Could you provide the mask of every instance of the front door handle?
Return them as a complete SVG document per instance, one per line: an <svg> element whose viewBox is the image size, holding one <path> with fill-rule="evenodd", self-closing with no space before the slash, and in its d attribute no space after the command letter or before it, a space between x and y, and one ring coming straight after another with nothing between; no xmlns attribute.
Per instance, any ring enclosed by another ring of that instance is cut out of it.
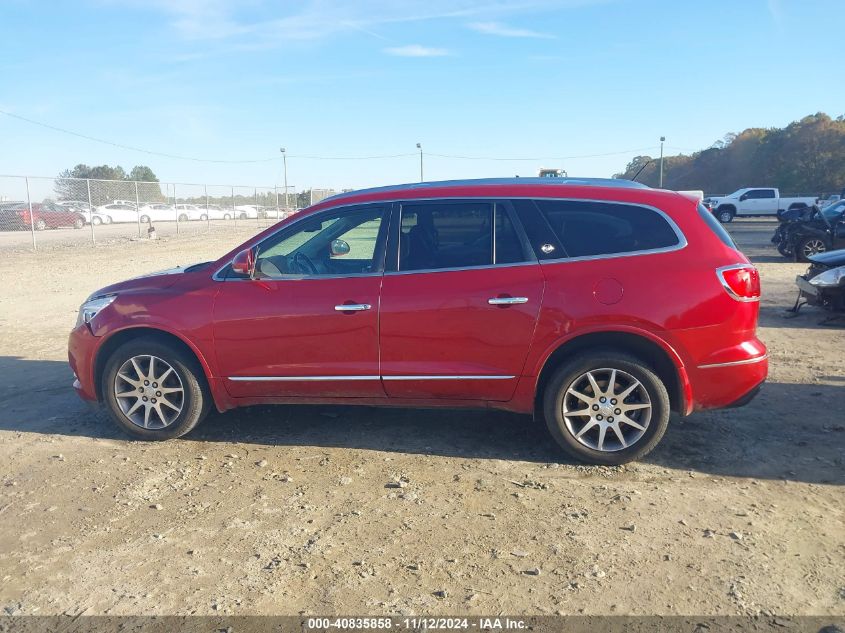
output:
<svg viewBox="0 0 845 633"><path fill-rule="evenodd" d="M334 308L335 311L347 312L358 311L363 311L370 310L372 306L369 304L344 304L340 305L336 305Z"/></svg>
<svg viewBox="0 0 845 633"><path fill-rule="evenodd" d="M509 305L524 304L528 302L528 297L495 297L488 299L488 304L493 305Z"/></svg>

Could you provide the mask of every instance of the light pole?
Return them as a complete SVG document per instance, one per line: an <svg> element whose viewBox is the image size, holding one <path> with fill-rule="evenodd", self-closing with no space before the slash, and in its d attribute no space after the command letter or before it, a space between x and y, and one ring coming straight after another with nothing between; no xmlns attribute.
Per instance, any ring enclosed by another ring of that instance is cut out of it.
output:
<svg viewBox="0 0 845 633"><path fill-rule="evenodd" d="M279 149L283 156L284 172L284 180L285 202L285 209L287 210L289 207L287 176L286 154L286 150L283 146Z"/></svg>
<svg viewBox="0 0 845 633"><path fill-rule="evenodd" d="M421 145L421 143L416 143L416 147L419 149L420 157L420 182L424 182L423 169L423 153Z"/></svg>
<svg viewBox="0 0 845 633"><path fill-rule="evenodd" d="M663 145L665 140L665 136L660 136L660 152L659 175L659 188L663 188L663 175L664 171L663 166Z"/></svg>

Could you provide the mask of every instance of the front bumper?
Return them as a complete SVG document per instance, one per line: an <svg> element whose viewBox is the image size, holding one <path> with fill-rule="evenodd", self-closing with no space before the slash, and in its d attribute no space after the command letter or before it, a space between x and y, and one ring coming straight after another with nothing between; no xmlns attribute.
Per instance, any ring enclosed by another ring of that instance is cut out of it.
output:
<svg viewBox="0 0 845 633"><path fill-rule="evenodd" d="M75 376L73 386L80 398L87 402L98 402L94 376L94 362L97 345L97 339L86 324L82 324L74 329L69 336L68 347L68 358L70 366Z"/></svg>

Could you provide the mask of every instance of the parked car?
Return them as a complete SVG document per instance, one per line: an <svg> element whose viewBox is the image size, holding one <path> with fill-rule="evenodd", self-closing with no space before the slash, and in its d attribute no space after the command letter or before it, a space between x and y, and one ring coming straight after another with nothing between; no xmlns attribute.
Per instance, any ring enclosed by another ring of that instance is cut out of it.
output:
<svg viewBox="0 0 845 633"><path fill-rule="evenodd" d="M258 219L260 216L259 207L255 205L237 205L235 209L237 219Z"/></svg>
<svg viewBox="0 0 845 633"><path fill-rule="evenodd" d="M756 335L760 286L758 273L707 209L685 196L621 180L519 178L402 185L336 195L264 231L216 260L100 288L84 301L68 345L77 393L85 400L102 403L122 430L148 440L176 438L192 430L213 406L221 411L257 403L318 403L503 409L543 417L556 442L574 457L591 463L618 464L642 457L656 445L666 430L671 409L683 416L700 409L739 406L753 398L767 374L767 351Z"/></svg>
<svg viewBox="0 0 845 633"><path fill-rule="evenodd" d="M233 217L231 207L224 208L219 205L213 204L209 204L204 210L208 217L200 219L209 219L216 220L220 219L229 220Z"/></svg>
<svg viewBox="0 0 845 633"><path fill-rule="evenodd" d="M132 204L128 204L124 202L114 203L99 206L95 208L95 214L100 216L102 223L106 224L115 223L128 223L132 222L137 223L139 219L138 209ZM97 224L96 217L92 221Z"/></svg>
<svg viewBox="0 0 845 633"><path fill-rule="evenodd" d="M180 222L184 222L194 220L207 220L207 214L204 206L202 207L192 204L177 204L175 207L178 219Z"/></svg>
<svg viewBox="0 0 845 633"><path fill-rule="evenodd" d="M173 205L164 203L149 203L141 206L138 211L141 223L148 223L152 221L176 221L176 210Z"/></svg>
<svg viewBox="0 0 845 633"><path fill-rule="evenodd" d="M710 198L710 204L716 217L723 223L731 222L734 217L762 216L777 215L779 211L813 206L817 201L817 197L781 197L778 188L742 188L722 198Z"/></svg>
<svg viewBox="0 0 845 633"><path fill-rule="evenodd" d="M804 275L800 275L795 279L799 289L799 299L796 303L796 310L801 304L802 299L807 304L821 307L836 312L845 312L845 250L836 250L810 256L808 260L812 264Z"/></svg>
<svg viewBox="0 0 845 633"><path fill-rule="evenodd" d="M821 209L815 206L808 209L796 209L782 214L781 221L771 240L782 255L801 261L808 261L809 257L832 249L845 248L845 200Z"/></svg>
<svg viewBox="0 0 845 633"><path fill-rule="evenodd" d="M56 204L65 208L73 210L81 214L84 219L86 224L91 224L92 222L96 225L110 222L110 218L94 211L89 203L85 201L58 201Z"/></svg>
<svg viewBox="0 0 845 633"><path fill-rule="evenodd" d="M85 224L84 217L79 213L51 202L45 203L32 203L30 212L30 205L26 202L17 202L0 206L0 227L9 230L29 229L33 228L39 231L52 228L72 227L80 230Z"/></svg>

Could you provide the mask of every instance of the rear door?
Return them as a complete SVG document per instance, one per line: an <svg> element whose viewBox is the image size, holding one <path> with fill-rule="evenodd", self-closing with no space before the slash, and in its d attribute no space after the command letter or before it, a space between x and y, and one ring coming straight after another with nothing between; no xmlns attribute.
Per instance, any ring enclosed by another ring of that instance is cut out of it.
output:
<svg viewBox="0 0 845 633"><path fill-rule="evenodd" d="M381 375L387 396L397 398L440 398L503 401L511 399L523 367L538 316L544 288L543 275L507 202L488 200L447 200L400 203L394 212L400 217L391 233L391 244L381 293L380 326Z"/></svg>

